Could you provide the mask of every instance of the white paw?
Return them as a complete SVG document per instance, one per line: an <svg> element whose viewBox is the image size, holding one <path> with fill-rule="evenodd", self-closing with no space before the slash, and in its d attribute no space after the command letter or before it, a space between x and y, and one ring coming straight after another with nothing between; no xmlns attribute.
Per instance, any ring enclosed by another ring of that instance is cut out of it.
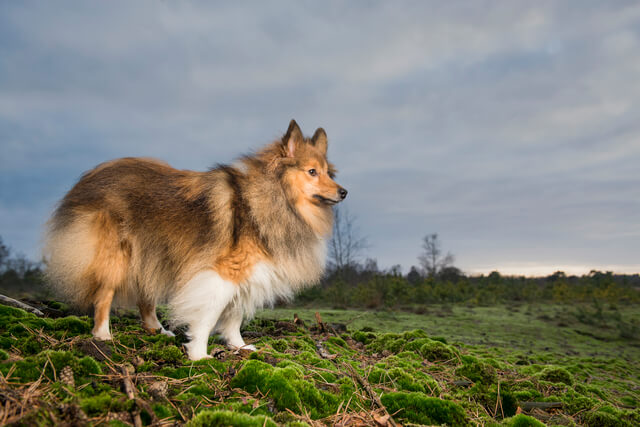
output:
<svg viewBox="0 0 640 427"><path fill-rule="evenodd" d="M112 340L112 336L110 333L98 332L97 333L93 333L93 337L97 340L104 341L108 341Z"/></svg>
<svg viewBox="0 0 640 427"><path fill-rule="evenodd" d="M213 358L214 357L208 354L188 354L188 359L192 361L204 360Z"/></svg>
<svg viewBox="0 0 640 427"><path fill-rule="evenodd" d="M208 359L213 357L207 353L206 348L206 342L203 346L201 343L194 343L193 341L188 343L184 344L185 349L189 360L195 361L197 360Z"/></svg>
<svg viewBox="0 0 640 427"><path fill-rule="evenodd" d="M257 349L254 345L248 344L242 344L238 345L228 344L227 346L230 350L235 351L242 350L249 351L253 351L251 352L257 351Z"/></svg>
<svg viewBox="0 0 640 427"><path fill-rule="evenodd" d="M160 332L165 335L171 337L175 337L175 334L172 332L163 328L162 327Z"/></svg>

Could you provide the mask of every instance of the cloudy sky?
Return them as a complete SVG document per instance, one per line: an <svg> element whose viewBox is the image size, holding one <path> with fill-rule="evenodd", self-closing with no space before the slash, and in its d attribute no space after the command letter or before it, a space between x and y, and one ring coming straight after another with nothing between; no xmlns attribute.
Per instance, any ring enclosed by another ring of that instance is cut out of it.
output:
<svg viewBox="0 0 640 427"><path fill-rule="evenodd" d="M56 203L84 171L109 158L152 155L180 168L203 170L217 162L227 162L280 136L294 117L307 134L323 126L330 138L329 156L339 169L338 181L350 191L346 204L371 244L366 255L377 258L381 267L416 265L422 236L436 231L460 268L469 274L497 269L505 273L543 274L559 269L582 274L593 268L640 273L640 3L633 1L504 1L328 2L297 1L251 2L6 2L0 2L0 237L16 251L37 259L42 226Z"/></svg>

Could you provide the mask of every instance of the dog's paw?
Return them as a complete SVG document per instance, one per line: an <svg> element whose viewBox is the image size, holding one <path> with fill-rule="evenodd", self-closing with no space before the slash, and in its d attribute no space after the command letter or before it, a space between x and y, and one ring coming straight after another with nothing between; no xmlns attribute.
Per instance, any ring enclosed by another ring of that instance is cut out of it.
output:
<svg viewBox="0 0 640 427"><path fill-rule="evenodd" d="M235 345L228 344L227 346L230 350L238 352L241 351L253 352L257 351L257 348L253 345L249 344Z"/></svg>
<svg viewBox="0 0 640 427"><path fill-rule="evenodd" d="M110 341L113 339L111 334L109 333L95 333L94 332L93 337L95 340L104 341Z"/></svg>
<svg viewBox="0 0 640 427"><path fill-rule="evenodd" d="M214 358L213 357L213 356L209 354L205 354L199 355L198 354L194 355L189 354L188 357L189 360L194 361L210 359Z"/></svg>
<svg viewBox="0 0 640 427"><path fill-rule="evenodd" d="M175 337L175 335L172 331L162 328L159 332L167 336L171 337Z"/></svg>

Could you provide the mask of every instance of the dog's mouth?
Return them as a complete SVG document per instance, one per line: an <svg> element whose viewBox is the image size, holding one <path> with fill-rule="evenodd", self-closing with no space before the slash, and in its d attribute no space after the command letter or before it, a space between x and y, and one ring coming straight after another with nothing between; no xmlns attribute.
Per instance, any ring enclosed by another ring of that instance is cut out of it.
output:
<svg viewBox="0 0 640 427"><path fill-rule="evenodd" d="M342 200L336 200L328 198L325 197L318 194L313 195L314 198L324 204L329 205L334 205L340 202Z"/></svg>

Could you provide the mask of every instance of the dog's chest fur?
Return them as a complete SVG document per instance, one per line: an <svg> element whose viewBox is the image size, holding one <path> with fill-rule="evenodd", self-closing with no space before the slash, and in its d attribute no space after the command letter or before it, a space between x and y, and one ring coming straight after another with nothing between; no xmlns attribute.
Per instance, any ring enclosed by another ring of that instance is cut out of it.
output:
<svg viewBox="0 0 640 427"><path fill-rule="evenodd" d="M295 293L306 285L312 285L318 282L323 273L326 260L326 242L323 238L318 240L294 256L270 261L261 261L255 264L249 277L238 285L238 292L234 302L237 309L242 309L246 318L251 318L256 309L266 306L272 306L279 299L288 300L292 299Z"/></svg>

